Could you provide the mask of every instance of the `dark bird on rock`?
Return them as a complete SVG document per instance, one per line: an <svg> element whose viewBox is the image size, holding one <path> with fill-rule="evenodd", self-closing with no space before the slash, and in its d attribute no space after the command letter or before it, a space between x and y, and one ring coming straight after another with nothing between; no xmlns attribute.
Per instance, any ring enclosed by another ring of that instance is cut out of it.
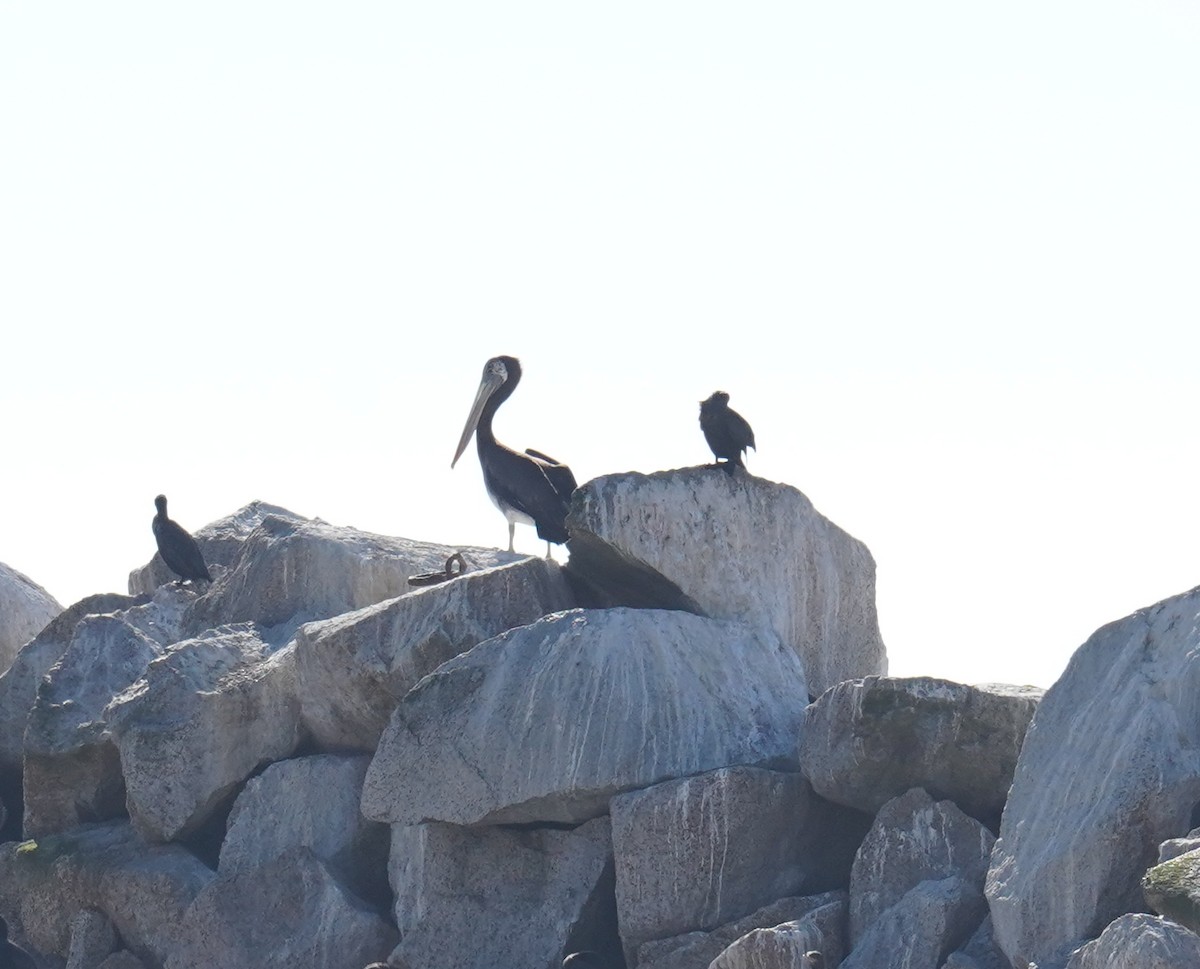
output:
<svg viewBox="0 0 1200 969"><path fill-rule="evenodd" d="M738 467L745 468L741 458L747 447L755 448L754 434L748 422L740 414L728 407L729 395L722 391L716 391L700 404L700 425L709 446L718 462L730 474Z"/></svg>
<svg viewBox="0 0 1200 969"><path fill-rule="evenodd" d="M170 570L178 576L177 586L188 580L203 580L211 583L212 578L197 544L189 533L167 515L167 498L159 494L155 499L157 513L152 522L152 528L160 555Z"/></svg>
<svg viewBox="0 0 1200 969"><path fill-rule="evenodd" d="M497 356L487 361L482 378L451 465L455 465L474 433L486 489L491 499L508 520L509 552L514 551L513 542L516 522L534 525L540 538L547 542L547 558L550 558L550 543L565 543L569 538L565 523L569 499L577 484L569 467L543 453L530 449L521 454L498 442L493 434L492 420L499 407L515 390L522 373L519 361L512 356Z"/></svg>
<svg viewBox="0 0 1200 969"><path fill-rule="evenodd" d="M26 950L8 939L8 927L6 921L0 916L0 969L37 969L36 963Z"/></svg>

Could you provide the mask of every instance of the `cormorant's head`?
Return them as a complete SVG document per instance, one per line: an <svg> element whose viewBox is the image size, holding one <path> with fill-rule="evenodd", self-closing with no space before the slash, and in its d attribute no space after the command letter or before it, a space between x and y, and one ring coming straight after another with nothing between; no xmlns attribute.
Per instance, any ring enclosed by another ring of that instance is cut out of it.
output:
<svg viewBox="0 0 1200 969"><path fill-rule="evenodd" d="M701 411L712 411L728 407L729 394L723 391L716 391L705 400L700 402Z"/></svg>
<svg viewBox="0 0 1200 969"><path fill-rule="evenodd" d="M165 495L160 494L154 499L156 508L159 514L165 517L167 514L167 500Z"/></svg>

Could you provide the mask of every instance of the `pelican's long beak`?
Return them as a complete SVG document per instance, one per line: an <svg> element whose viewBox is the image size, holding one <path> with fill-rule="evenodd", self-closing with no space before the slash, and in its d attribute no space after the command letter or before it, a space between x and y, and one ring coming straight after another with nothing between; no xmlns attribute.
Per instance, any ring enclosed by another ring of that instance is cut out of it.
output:
<svg viewBox="0 0 1200 969"><path fill-rule="evenodd" d="M483 409L487 401L491 396L504 382L505 378L500 374L486 370L479 386L451 464L452 469L463 453L476 429Z"/></svg>

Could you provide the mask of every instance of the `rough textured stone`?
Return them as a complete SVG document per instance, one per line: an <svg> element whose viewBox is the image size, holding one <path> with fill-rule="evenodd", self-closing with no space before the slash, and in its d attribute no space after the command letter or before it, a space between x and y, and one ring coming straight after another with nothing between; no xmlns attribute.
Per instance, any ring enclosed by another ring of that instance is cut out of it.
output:
<svg viewBox="0 0 1200 969"><path fill-rule="evenodd" d="M406 825L437 819L454 823L578 822L603 813L612 794L669 779L736 764L775 766L791 764L807 688L798 658L772 635L737 624L659 610L612 609L561 613L484 642L423 679L398 705L368 772L363 798L364 814L373 819Z"/></svg>
<svg viewBox="0 0 1200 969"><path fill-rule="evenodd" d="M676 780L615 797L611 804L617 906L622 940L630 957L646 941L711 929L748 914L775 899L798 895L811 888L815 877L815 848L824 833L815 822L821 815L809 785L799 774L735 767Z"/></svg>
<svg viewBox="0 0 1200 969"><path fill-rule="evenodd" d="M210 570L215 566L214 577L231 565L244 542L267 516L300 523L308 520L284 508L256 500L230 515L203 526L192 533ZM166 565L159 553L155 552L149 564L131 571L127 585L131 595L152 593L157 587L178 578ZM152 516L147 513L146 534L150 545L150 520Z"/></svg>
<svg viewBox="0 0 1200 969"><path fill-rule="evenodd" d="M0 562L0 674L7 670L20 649L62 611L62 606L45 590L23 574Z"/></svg>
<svg viewBox="0 0 1200 969"><path fill-rule="evenodd" d="M342 967L353 969L384 958L396 942L396 932L377 913L344 889L325 865L305 848L292 848L262 866L217 877L194 901L175 930L179 941L166 964L166 969L290 969L297 967Z"/></svg>
<svg viewBox="0 0 1200 969"><path fill-rule="evenodd" d="M318 743L327 749L374 751L397 703L417 681L446 661L482 642L511 628L533 622L544 615L573 607L574 601L556 563L532 557L497 568L468 572L460 578L301 628L296 639L299 696L305 723Z"/></svg>
<svg viewBox="0 0 1200 969"><path fill-rule="evenodd" d="M227 623L255 622L272 632L266 637L272 642L285 641L299 623L328 618L408 593L410 575L443 568L450 554L461 552L473 570L518 560L522 556L490 549L452 547L378 535L324 523L268 515L241 544L231 564L187 615L188 630L193 633Z"/></svg>
<svg viewBox="0 0 1200 969"><path fill-rule="evenodd" d="M1097 939L1082 946L1072 954L1065 969L1200 969L1200 936L1171 921L1144 914L1126 914L1113 921Z"/></svg>
<svg viewBox="0 0 1200 969"><path fill-rule="evenodd" d="M963 947L950 955L944 964L943 969L1011 969L1010 964L995 943L990 915L983 921Z"/></svg>
<svg viewBox="0 0 1200 969"><path fill-rule="evenodd" d="M1168 839L1159 845L1158 860L1160 864L1200 848L1200 829L1193 829L1186 837Z"/></svg>
<svg viewBox="0 0 1200 969"><path fill-rule="evenodd" d="M214 874L188 851L176 846L151 846L143 842L125 821L81 826L69 832L27 842L0 845L0 912L18 924L35 949L65 958L70 953L72 917L83 908L101 912L112 922L125 946L149 964L160 967L174 945L184 911L201 890L213 880Z"/></svg>
<svg viewBox="0 0 1200 969"><path fill-rule="evenodd" d="M836 937L831 937L827 944L839 953L845 950L844 927L847 915L847 895L843 890L814 896L784 898L763 907L750 915L707 932L693 932L671 938L646 942L638 947L636 965L640 969L691 969L706 967L736 940L755 930L802 920L821 911L819 924L825 925L827 917L836 928Z"/></svg>
<svg viewBox="0 0 1200 969"><path fill-rule="evenodd" d="M1043 691L1035 688L997 685L969 686L927 677L909 678L870 677L837 685L808 708L798 750L802 770L822 797L873 813L887 801L914 787L922 787L935 797L953 800L967 813L993 826L998 825L1026 731Z"/></svg>
<svg viewBox="0 0 1200 969"><path fill-rule="evenodd" d="M884 805L860 848L852 869L850 895L850 941L852 949L884 912L920 883L956 876L974 887L981 896L994 838L988 830L948 801L934 802L924 790L914 789Z"/></svg>
<svg viewBox="0 0 1200 969"><path fill-rule="evenodd" d="M709 969L792 969L806 966L804 954L813 950L821 952L826 967L836 967L844 957L844 941L841 923L845 916L845 906L831 903L818 909L803 918L769 927L756 929L736 940L713 960Z"/></svg>
<svg viewBox="0 0 1200 969"><path fill-rule="evenodd" d="M575 490L567 523L571 533L569 570L588 586L610 592L619 602L642 605L628 594L648 584L666 588L658 604L689 608L715 618L734 619L770 628L802 657L809 686L816 695L841 680L886 672L886 654L878 629L875 601L875 564L867 547L821 516L799 490L745 474L730 475L710 468L692 468L647 475L632 473L598 477Z"/></svg>
<svg viewBox="0 0 1200 969"><path fill-rule="evenodd" d="M841 965L845 969L938 969L950 953L961 945L978 925L987 912L986 902L976 886L956 876L940 880L922 882L905 894L899 902L887 909L864 934Z"/></svg>
<svg viewBox="0 0 1200 969"><path fill-rule="evenodd" d="M96 966L96 969L146 969L145 963L128 950L121 950L109 956Z"/></svg>
<svg viewBox="0 0 1200 969"><path fill-rule="evenodd" d="M1155 860L1159 843L1189 828L1191 814L1200 797L1200 604L1200 590L1193 590L1101 628L1075 653L1061 679L1045 694L1026 736L989 873L987 890L996 940L1014 966L1026 960L1052 966L1081 941L1094 936L1118 915L1141 908L1140 876Z"/></svg>
<svg viewBox="0 0 1200 969"><path fill-rule="evenodd" d="M1164 863L1159 864L1149 869L1143 878L1142 885L1146 901L1152 910L1194 931L1200 931L1200 850L1194 850Z"/></svg>
<svg viewBox="0 0 1200 969"><path fill-rule="evenodd" d="M22 766L25 734L29 713L33 707L40 683L65 653L79 623L85 616L119 611L149 601L115 594L106 594L88 597L74 604L56 617L22 649L14 662L0 678L0 772L21 772Z"/></svg>
<svg viewBox="0 0 1200 969"><path fill-rule="evenodd" d="M89 909L80 912L71 920L70 943L66 969L93 969L116 949L118 944L116 931L108 917L99 911Z"/></svg>
<svg viewBox="0 0 1200 969"><path fill-rule="evenodd" d="M395 915L403 939L391 958L395 964L439 969L558 969L568 942L594 898L605 886L612 890L609 821L601 817L570 831L547 829L521 831L499 828L465 828L437 823L393 829L391 877L396 897Z"/></svg>
<svg viewBox="0 0 1200 969"><path fill-rule="evenodd" d="M305 846L365 899L374 899L387 891L388 827L363 819L360 809L361 788L370 757L362 756L317 755L277 762L249 781L235 801L227 823L227 832L221 847L218 871L224 876L260 866L292 847Z"/></svg>
<svg viewBox="0 0 1200 969"><path fill-rule="evenodd" d="M149 841L171 841L195 831L257 767L293 753L301 738L293 656L289 650L272 655L252 626L224 627L171 647L167 653L148 665L136 683L113 699L104 714L120 755L126 790L126 804L136 830Z"/></svg>

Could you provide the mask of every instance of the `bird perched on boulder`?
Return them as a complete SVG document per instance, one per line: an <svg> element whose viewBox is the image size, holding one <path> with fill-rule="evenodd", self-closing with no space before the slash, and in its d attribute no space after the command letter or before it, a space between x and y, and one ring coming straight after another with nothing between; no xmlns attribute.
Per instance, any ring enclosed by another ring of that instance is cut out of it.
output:
<svg viewBox="0 0 1200 969"><path fill-rule="evenodd" d="M755 448L754 434L748 422L739 414L728 406L729 395L722 391L716 391L700 404L700 425L706 440L718 463L731 475L737 467L745 468L741 458L747 447Z"/></svg>
<svg viewBox="0 0 1200 969"><path fill-rule="evenodd" d="M152 522L152 528L160 555L170 570L178 576L177 585L189 580L212 582L212 578L197 544L189 533L167 515L167 498L160 494L155 499L157 513Z"/></svg>
<svg viewBox="0 0 1200 969"><path fill-rule="evenodd" d="M37 969L36 963L26 950L8 939L8 927L6 921L0 916L0 969Z"/></svg>

